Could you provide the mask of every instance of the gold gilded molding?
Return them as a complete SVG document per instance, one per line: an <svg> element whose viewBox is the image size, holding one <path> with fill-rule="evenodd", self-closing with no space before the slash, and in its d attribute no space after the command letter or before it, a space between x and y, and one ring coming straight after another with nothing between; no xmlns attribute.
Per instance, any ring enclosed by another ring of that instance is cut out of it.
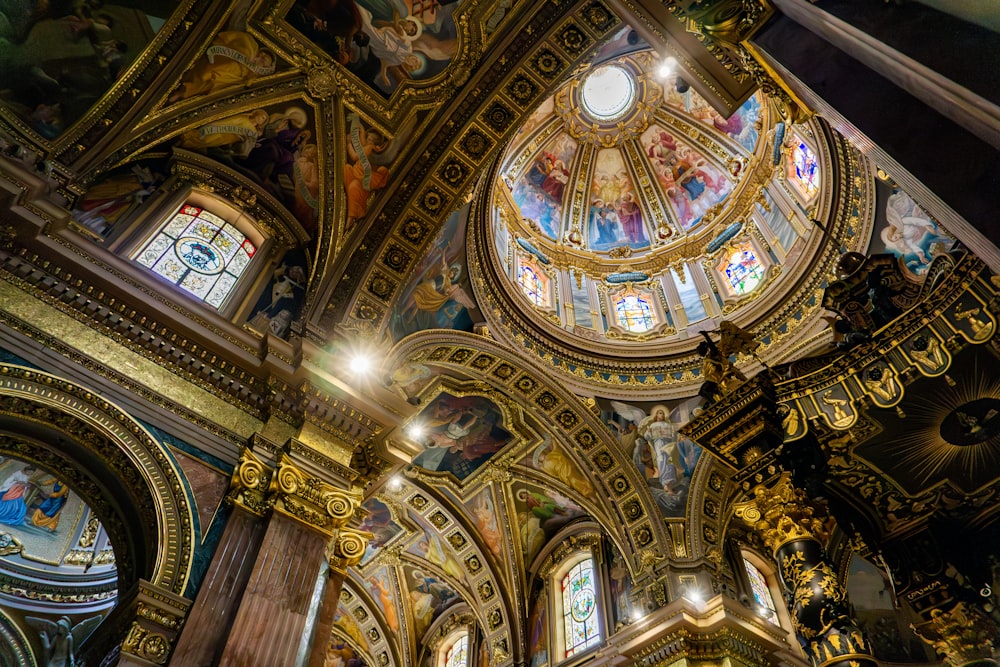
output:
<svg viewBox="0 0 1000 667"><path fill-rule="evenodd" d="M327 560L332 571L345 575L347 568L360 564L370 540L375 536L371 533L344 526L338 530L327 551Z"/></svg>
<svg viewBox="0 0 1000 667"><path fill-rule="evenodd" d="M813 539L820 541L824 533L822 520L813 516L815 510L809 505L805 492L792 485L790 472L781 475L776 483L769 487L762 484L755 486L751 492L753 496L751 500L734 503L734 514L761 535L766 546L776 553L783 545L796 540Z"/></svg>
<svg viewBox="0 0 1000 667"><path fill-rule="evenodd" d="M122 644L121 650L123 655L130 655L157 665L167 664L171 652L192 602L184 598L164 590L144 580L140 580L135 616Z"/></svg>
<svg viewBox="0 0 1000 667"><path fill-rule="evenodd" d="M994 634L989 622L975 609L966 607L965 602L960 602L947 611L932 609L930 621L910 626L914 633L944 657L949 665L956 667L977 661L991 658L993 654Z"/></svg>
<svg viewBox="0 0 1000 667"><path fill-rule="evenodd" d="M356 514L362 499L361 492L340 489L304 471L285 453L281 453L273 469L248 448L244 448L232 476L227 500L261 517L270 510L275 510L331 537L336 536ZM355 558L358 541L365 534L354 530L354 538L344 538L342 557Z"/></svg>
<svg viewBox="0 0 1000 667"><path fill-rule="evenodd" d="M106 377L111 371L148 389L155 388L156 393L196 415L211 415L214 423L245 438L260 429L262 422L224 400L180 377L156 363L110 339L101 333L5 280L0 280L0 312L14 320L23 322L57 341L73 341L72 349L85 355L103 369Z"/></svg>

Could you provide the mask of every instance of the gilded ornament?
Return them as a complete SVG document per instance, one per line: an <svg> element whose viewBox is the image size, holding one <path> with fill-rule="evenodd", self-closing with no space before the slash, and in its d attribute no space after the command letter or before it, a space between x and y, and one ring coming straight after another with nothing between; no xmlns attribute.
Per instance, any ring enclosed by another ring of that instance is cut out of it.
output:
<svg viewBox="0 0 1000 667"><path fill-rule="evenodd" d="M327 99L333 96L337 91L336 75L332 69L328 67L315 67L308 70L306 85L307 90L311 97L321 100Z"/></svg>

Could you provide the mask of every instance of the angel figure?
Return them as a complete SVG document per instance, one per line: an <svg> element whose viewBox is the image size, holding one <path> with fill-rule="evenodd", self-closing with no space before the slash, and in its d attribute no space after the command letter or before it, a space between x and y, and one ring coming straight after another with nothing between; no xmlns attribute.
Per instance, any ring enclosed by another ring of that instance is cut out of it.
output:
<svg viewBox="0 0 1000 667"><path fill-rule="evenodd" d="M730 356L741 353L752 354L760 345L753 337L751 333L728 321L723 320L719 326L720 340L716 344L706 331L698 332L706 339L698 345L697 352L703 358L702 367L702 374L705 380L698 393L712 403L747 381L747 377L730 361Z"/></svg>
<svg viewBox="0 0 1000 667"><path fill-rule="evenodd" d="M391 165L404 145L410 138L415 120L408 121L391 139L377 129L365 126L357 114L351 113L346 117L350 128L347 148L348 160L344 168L344 181L347 198L347 217L346 226L348 231L367 213L369 196L375 191L384 188L388 182Z"/></svg>
<svg viewBox="0 0 1000 667"><path fill-rule="evenodd" d="M685 490L699 452L695 445L685 440L682 446L674 419L676 414L663 405L654 406L648 415L640 408L613 400L611 404L615 411L634 426L636 435L631 453L634 464L644 476L655 499L663 510L672 514L682 509L686 498Z"/></svg>
<svg viewBox="0 0 1000 667"><path fill-rule="evenodd" d="M37 617L26 616L25 619L39 634L43 648L43 667L76 667L75 649L82 641L86 639L101 621L103 617L97 616L84 620L74 626L68 616L63 616L55 622Z"/></svg>
<svg viewBox="0 0 1000 667"><path fill-rule="evenodd" d="M556 479L562 482L585 497L593 494L593 488L590 482L578 470L576 466L557 446L553 445L551 435L545 434L543 443L534 451L533 462L537 468L549 474Z"/></svg>

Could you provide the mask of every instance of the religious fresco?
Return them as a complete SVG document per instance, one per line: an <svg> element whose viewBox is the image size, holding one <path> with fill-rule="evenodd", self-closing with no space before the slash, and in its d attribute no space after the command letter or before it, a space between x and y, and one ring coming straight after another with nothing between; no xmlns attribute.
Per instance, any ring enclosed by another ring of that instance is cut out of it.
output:
<svg viewBox="0 0 1000 667"><path fill-rule="evenodd" d="M144 1L142 10L119 4L106 4L98 0L54 0L50 2L0 2L0 99L33 129L46 139L55 139L82 117L121 76L129 65L151 40L177 6L176 2L165 0Z"/></svg>
<svg viewBox="0 0 1000 667"><path fill-rule="evenodd" d="M534 469L543 472L572 489L583 497L590 497L593 493L593 486L587 477L561 447L553 443L551 436L546 434L542 443L537 446L526 458L524 463Z"/></svg>
<svg viewBox="0 0 1000 667"><path fill-rule="evenodd" d="M591 185L591 201L589 219L589 245L591 249L601 251L617 246L627 245L635 250L648 248L650 244L643 222L642 214L636 198L635 189L621 153L618 149L602 149L596 154L594 175Z"/></svg>
<svg viewBox="0 0 1000 667"><path fill-rule="evenodd" d="M708 127L713 127L736 141L750 153L754 152L759 135L756 125L761 113L761 102L758 94L753 95L727 119L722 117L707 101L691 88L684 93L678 93L673 86L664 86L664 104L673 109L687 113Z"/></svg>
<svg viewBox="0 0 1000 667"><path fill-rule="evenodd" d="M342 642L333 641L328 647L326 655L324 658L323 667L367 667L362 655L358 655L352 647Z"/></svg>
<svg viewBox="0 0 1000 667"><path fill-rule="evenodd" d="M847 592L853 610L852 617L864 632L872 647L874 655L882 661L905 663L915 663L934 662L927 646L910 630L909 623L919 623L919 617L906 604L897 609L891 585L885 572L867 560L855 554L851 558L846 583Z"/></svg>
<svg viewBox="0 0 1000 667"><path fill-rule="evenodd" d="M248 87L256 78L274 73L278 61L274 52L266 48L252 35L241 30L223 30L216 35L205 51L183 75L179 85L168 97L168 102L173 103L192 98L208 95L234 87Z"/></svg>
<svg viewBox="0 0 1000 667"><path fill-rule="evenodd" d="M955 241L945 229L904 191L898 187L880 180L876 180L877 213L875 227L869 252L874 253L890 253L900 258L901 264L913 278L924 275L934 256L949 252Z"/></svg>
<svg viewBox="0 0 1000 667"><path fill-rule="evenodd" d="M287 340L291 325L299 316L305 300L305 294L309 272L309 262L303 249L293 249L286 253L273 271L270 281L258 300L248 321L248 326L262 335L267 333Z"/></svg>
<svg viewBox="0 0 1000 667"><path fill-rule="evenodd" d="M410 516L419 526L421 530L417 537L407 550L407 552L438 567L449 576L458 581L464 581L466 574L464 569L454 554L453 550L443 541L438 530L429 523L420 515L415 513Z"/></svg>
<svg viewBox="0 0 1000 667"><path fill-rule="evenodd" d="M424 450L414 458L412 464L433 472L449 472L462 482L511 441L513 435L503 427L503 418L501 412L491 400L480 396L458 397L442 392L416 418L412 424L419 424L423 433L420 440Z"/></svg>
<svg viewBox="0 0 1000 667"><path fill-rule="evenodd" d="M518 528L520 532L521 543L526 565L530 565L534 558L553 535L566 525L585 514L584 510L572 500L557 492L524 482L515 482L511 489L513 496Z"/></svg>
<svg viewBox="0 0 1000 667"><path fill-rule="evenodd" d="M22 557L58 566L71 546L79 524L87 507L75 493L57 476L35 466L15 459L5 458L0 465L0 553L7 555L19 552Z"/></svg>
<svg viewBox="0 0 1000 667"><path fill-rule="evenodd" d="M391 575L386 567L381 567L364 579L362 583L367 592L371 595L377 606L383 613L388 629L395 633L400 632L400 624L397 610L401 608L395 596L396 587Z"/></svg>
<svg viewBox="0 0 1000 667"><path fill-rule="evenodd" d="M365 122L355 113L348 113L347 118L348 127L347 146L347 156L343 175L346 193L347 207L346 230L350 231L367 213L369 200L374 192L383 189L387 185L391 170L390 167L403 148L412 138L417 119L413 116L392 137Z"/></svg>
<svg viewBox="0 0 1000 667"><path fill-rule="evenodd" d="M359 530L372 533L373 537L368 543L365 553L361 560L362 565L368 562L376 554L378 549L404 532L404 528L393 520L390 510L384 503L374 498L370 498L363 503L362 507L367 513L359 526Z"/></svg>
<svg viewBox="0 0 1000 667"><path fill-rule="evenodd" d="M481 317L469 283L465 241L469 209L467 205L450 215L413 273L414 279L405 290L391 317L389 327L394 340L399 340L409 334L426 329L452 329L471 331L474 325Z"/></svg>
<svg viewBox="0 0 1000 667"><path fill-rule="evenodd" d="M413 616L415 636L419 645L428 628L443 611L462 599L456 590L448 583L433 573L406 564L402 569L403 574L406 584L409 608Z"/></svg>
<svg viewBox="0 0 1000 667"><path fill-rule="evenodd" d="M317 133L313 109L307 103L285 102L229 116L183 133L177 141L179 147L201 153L234 169L258 184L285 206L294 216L310 236L315 236L321 207L319 151L316 143Z"/></svg>
<svg viewBox="0 0 1000 667"><path fill-rule="evenodd" d="M698 223L707 209L723 200L732 191L732 184L726 174L711 164L698 152L673 136L668 131L657 125L653 125L642 134L641 143L650 164L660 185L666 194L682 227L686 232Z"/></svg>
<svg viewBox="0 0 1000 667"><path fill-rule="evenodd" d="M549 663L548 656L548 608L546 591L544 587L539 587L537 595L532 602L529 623L530 632L528 653L530 658L529 667L548 667Z"/></svg>
<svg viewBox="0 0 1000 667"><path fill-rule="evenodd" d="M632 621L631 614L631 601L632 581L626 564L621 554L610 543L605 542L606 559L610 564L608 572L609 576L610 598L613 602L611 606L611 616L612 624L616 630Z"/></svg>
<svg viewBox="0 0 1000 667"><path fill-rule="evenodd" d="M363 636L362 631L355 617L340 603L334 616L333 625L335 632L342 633L344 637L351 639L361 646L366 646L367 643ZM333 643L337 643L336 637Z"/></svg>
<svg viewBox="0 0 1000 667"><path fill-rule="evenodd" d="M570 177L569 169L578 148L577 142L565 133L560 133L551 139L533 159L527 168L526 172L518 177L513 187L512 196L522 215L536 223L544 235L554 240L559 238L561 219L565 194L565 187Z"/></svg>
<svg viewBox="0 0 1000 667"><path fill-rule="evenodd" d="M689 420L693 409L702 399L695 397L672 407L660 403L647 408L615 401L601 402L602 419L618 433L620 443L625 454L631 456L634 464L643 475L656 502L665 518L679 518L684 516L691 476L702 451L701 447L678 433L678 429Z"/></svg>
<svg viewBox="0 0 1000 667"><path fill-rule="evenodd" d="M163 182L169 170L164 159L138 160L137 161L110 171L105 174L86 191L76 202L72 212L74 220L95 234L107 238L118 228L128 223L147 198L154 193Z"/></svg>
<svg viewBox="0 0 1000 667"><path fill-rule="evenodd" d="M459 3L417 0L297 0L285 18L291 26L374 89L387 98L405 82L428 80L445 70L457 52L458 36L453 14Z"/></svg>
<svg viewBox="0 0 1000 667"><path fill-rule="evenodd" d="M477 532L491 553L499 559L503 556L503 537L499 527L497 510L490 488L485 488L465 503L465 507L473 521Z"/></svg>

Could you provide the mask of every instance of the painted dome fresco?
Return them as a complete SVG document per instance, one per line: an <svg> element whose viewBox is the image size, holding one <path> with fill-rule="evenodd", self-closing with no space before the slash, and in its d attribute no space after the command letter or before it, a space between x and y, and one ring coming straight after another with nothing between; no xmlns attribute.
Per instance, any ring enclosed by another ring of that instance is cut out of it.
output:
<svg viewBox="0 0 1000 667"><path fill-rule="evenodd" d="M694 354L697 344L725 318L756 332L765 353L818 309L813 293L819 285L800 281L807 267L830 261L843 235L854 235L845 224L824 235L812 221L839 211L834 174L843 168L828 136L811 124L787 126L764 94L757 92L726 118L695 92L674 60L618 39L603 50L605 55L543 102L517 133L499 162L482 235L480 263L499 275L479 283L494 308L487 308L490 331L520 347L524 345L587 385L640 385L655 391L699 381L700 358Z"/></svg>

